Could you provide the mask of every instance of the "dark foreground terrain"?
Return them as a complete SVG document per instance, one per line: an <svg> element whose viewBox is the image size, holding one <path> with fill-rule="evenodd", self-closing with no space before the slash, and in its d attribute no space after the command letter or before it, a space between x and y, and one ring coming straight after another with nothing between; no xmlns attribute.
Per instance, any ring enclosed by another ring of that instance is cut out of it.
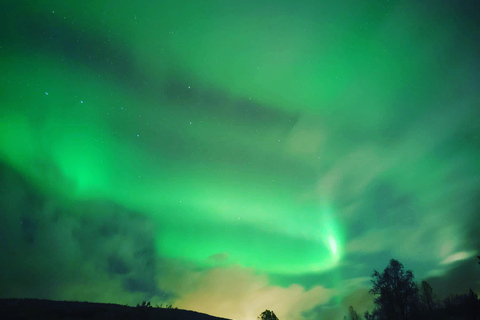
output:
<svg viewBox="0 0 480 320"><path fill-rule="evenodd" d="M47 320L62 319L66 320L81 319L100 319L104 320L113 319L154 319L177 320L225 320L224 318L220 318L192 311L173 309L146 307L139 306L133 307L111 304L82 302L56 301L32 299L0 299L0 319L4 320L15 319L43 319Z"/></svg>

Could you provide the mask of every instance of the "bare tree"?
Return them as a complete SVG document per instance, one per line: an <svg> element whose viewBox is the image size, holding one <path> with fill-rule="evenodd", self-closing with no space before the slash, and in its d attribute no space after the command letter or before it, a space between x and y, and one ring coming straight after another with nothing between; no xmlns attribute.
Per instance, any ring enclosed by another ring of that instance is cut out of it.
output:
<svg viewBox="0 0 480 320"><path fill-rule="evenodd" d="M375 270L372 277L373 288L369 291L376 296L374 302L376 306L374 312L375 317L379 319L404 320L409 319L414 304L418 296L418 289L413 280L414 278L413 272L410 270L405 271L403 264L392 258L389 264L385 270L381 273Z"/></svg>

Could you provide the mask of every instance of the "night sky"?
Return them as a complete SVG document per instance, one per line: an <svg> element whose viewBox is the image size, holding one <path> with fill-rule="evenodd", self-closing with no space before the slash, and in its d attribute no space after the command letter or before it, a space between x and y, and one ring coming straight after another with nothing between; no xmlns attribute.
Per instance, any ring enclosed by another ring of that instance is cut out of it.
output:
<svg viewBox="0 0 480 320"><path fill-rule="evenodd" d="M342 319L351 304L361 313L374 305L368 290L373 269L383 270L391 258L399 259L420 280L428 279L438 296L473 289L480 293L480 270L475 260L480 248L480 17L477 1L227 1L144 1L20 1L1 1L0 14L0 297L23 297L117 303L135 305L144 300L241 320L252 320L266 309L274 310L280 319Z"/></svg>

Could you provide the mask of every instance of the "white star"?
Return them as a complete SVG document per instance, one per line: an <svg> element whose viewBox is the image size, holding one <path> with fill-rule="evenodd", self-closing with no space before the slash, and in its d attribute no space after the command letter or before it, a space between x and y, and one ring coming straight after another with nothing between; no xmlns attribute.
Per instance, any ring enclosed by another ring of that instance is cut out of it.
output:
<svg viewBox="0 0 480 320"><path fill-rule="evenodd" d="M50 93L46 92L44 93L47 95Z"/></svg>

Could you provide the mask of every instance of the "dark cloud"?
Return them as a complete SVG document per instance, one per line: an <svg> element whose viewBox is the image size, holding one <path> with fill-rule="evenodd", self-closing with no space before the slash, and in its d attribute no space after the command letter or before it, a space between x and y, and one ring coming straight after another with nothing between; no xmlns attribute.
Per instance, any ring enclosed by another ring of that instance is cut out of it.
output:
<svg viewBox="0 0 480 320"><path fill-rule="evenodd" d="M20 221L25 241L31 245L33 245L37 234L37 223L32 217L26 216L20 217Z"/></svg>
<svg viewBox="0 0 480 320"><path fill-rule="evenodd" d="M291 114L274 108L274 106L269 106L254 100L248 97L237 97L226 92L207 85L191 76L183 75L181 69L177 69L167 79L163 91L164 95L170 102L177 103L182 103L181 112L195 112L200 113L206 117L213 117L225 124L231 121L238 123L238 121L247 122L250 126L267 125L271 123L282 126L288 131L300 117L297 113Z"/></svg>
<svg viewBox="0 0 480 320"><path fill-rule="evenodd" d="M127 264L124 260L116 256L112 256L108 258L108 272L114 274L118 274L122 275L127 274L131 272L131 270Z"/></svg>
<svg viewBox="0 0 480 320"><path fill-rule="evenodd" d="M366 206L373 210L375 222L382 226L407 225L405 226L413 227L417 225L418 209L416 209L414 197L404 192L402 192L392 183L379 181L379 182L373 185L366 197L372 199L372 203Z"/></svg>
<svg viewBox="0 0 480 320"><path fill-rule="evenodd" d="M126 278L124 281L124 286L128 291L133 292L140 292L145 293L150 296L149 297L156 295L157 291L157 289L154 282L150 281L152 279L134 278Z"/></svg>
<svg viewBox="0 0 480 320"><path fill-rule="evenodd" d="M145 299L155 297L164 301L173 298L171 294L158 288L156 278L161 275L158 271L152 222L145 216L104 201L90 201L77 203L72 207L38 191L7 165L3 164L0 167L0 189L4 191L0 195L0 208L2 212L0 216L0 287L4 288L1 293L2 297L29 297L61 299L64 284L75 283L79 278L88 277L84 280L93 286L93 282L112 281L121 283L127 293L142 293ZM126 294L125 301L130 298Z"/></svg>
<svg viewBox="0 0 480 320"><path fill-rule="evenodd" d="M88 9L74 17L69 16L68 20L61 14L55 14L47 10L48 7L30 8L19 2L2 4L0 30L10 32L2 32L6 37L10 47L14 47L22 51L35 47L34 51L53 55L65 62L66 66L80 64L92 69L104 76L112 76L124 82L133 83L133 79L137 78L138 74L134 56L122 44L117 33L106 30L96 21L95 33L91 32L93 26L85 24L84 15ZM103 33L98 31L103 29Z"/></svg>
<svg viewBox="0 0 480 320"><path fill-rule="evenodd" d="M0 287L4 288L1 294L5 297L11 296L46 297L54 295L56 285L65 278L64 271L57 251L51 249L49 245L50 235L44 233L45 221L44 211L45 199L19 174L1 162L0 167L0 187L2 191L0 197L0 209L2 213L0 217L0 270Z"/></svg>
<svg viewBox="0 0 480 320"><path fill-rule="evenodd" d="M360 286L350 291L340 300L333 299L329 304L320 304L309 310L303 312L304 319L341 319L348 314L351 305L361 317L367 311L371 311L373 307L373 296L369 292L369 287Z"/></svg>
<svg viewBox="0 0 480 320"><path fill-rule="evenodd" d="M465 260L453 263L454 264L444 275L425 279L432 287L436 295L440 298L444 298L450 294L466 294L470 288L476 292L480 292L480 266L477 258L474 256Z"/></svg>

